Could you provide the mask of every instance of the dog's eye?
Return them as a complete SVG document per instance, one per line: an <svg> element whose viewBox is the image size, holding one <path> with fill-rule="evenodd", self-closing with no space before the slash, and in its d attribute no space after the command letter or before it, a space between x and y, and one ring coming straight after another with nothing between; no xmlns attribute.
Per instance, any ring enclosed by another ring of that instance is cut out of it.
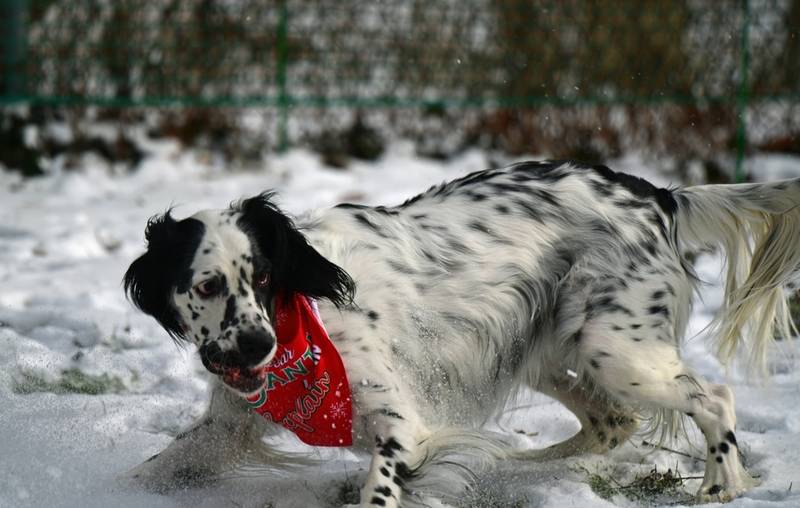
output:
<svg viewBox="0 0 800 508"><path fill-rule="evenodd" d="M270 275L268 272L263 274L256 280L256 285L261 288L263 288L269 285L270 279Z"/></svg>
<svg viewBox="0 0 800 508"><path fill-rule="evenodd" d="M214 296L220 292L222 287L219 277L214 277L203 281L195 286L195 290L201 297L208 298Z"/></svg>

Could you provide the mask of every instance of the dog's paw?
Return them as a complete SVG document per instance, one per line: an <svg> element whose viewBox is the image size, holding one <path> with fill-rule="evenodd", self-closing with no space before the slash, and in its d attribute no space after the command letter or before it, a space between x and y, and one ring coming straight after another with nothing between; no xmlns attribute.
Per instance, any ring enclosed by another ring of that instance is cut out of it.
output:
<svg viewBox="0 0 800 508"><path fill-rule="evenodd" d="M717 484L701 486L695 496L696 503L727 503L742 495L752 488L758 485L760 481L747 477L749 481L740 483L735 486L724 486Z"/></svg>
<svg viewBox="0 0 800 508"><path fill-rule="evenodd" d="M701 488L697 493L695 497L696 502L700 504L711 503L727 503L740 496L747 490L745 489L732 489L724 488L719 485L711 485L713 486Z"/></svg>

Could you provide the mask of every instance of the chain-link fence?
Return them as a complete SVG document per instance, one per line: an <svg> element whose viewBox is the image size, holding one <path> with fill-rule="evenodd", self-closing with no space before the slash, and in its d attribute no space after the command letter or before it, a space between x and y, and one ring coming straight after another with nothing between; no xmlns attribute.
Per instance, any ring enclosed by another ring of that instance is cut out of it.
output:
<svg viewBox="0 0 800 508"><path fill-rule="evenodd" d="M797 107L800 97L800 0L386 0L370 2L350 0L4 0L3 5L0 102L58 106L153 107L263 107L272 123L275 144L283 146L302 137L305 131L342 117L342 109L422 138L437 124L441 136L457 124L460 143L484 143L515 151L545 151L565 141L565 131L574 132L574 145L587 144L604 156L633 147L665 145L704 156L723 150L742 153L750 145L798 134Z"/></svg>

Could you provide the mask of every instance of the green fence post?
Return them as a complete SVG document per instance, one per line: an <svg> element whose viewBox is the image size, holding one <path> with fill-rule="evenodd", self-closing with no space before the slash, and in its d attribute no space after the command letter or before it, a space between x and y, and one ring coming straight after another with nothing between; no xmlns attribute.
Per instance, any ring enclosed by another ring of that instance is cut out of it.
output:
<svg viewBox="0 0 800 508"><path fill-rule="evenodd" d="M740 64L740 78L737 97L737 154L735 174L735 182L741 182L744 180L743 169L743 163L747 141L746 128L746 111L749 99L748 79L749 67L749 43L750 7L749 0L741 0L743 12L742 11L743 18L741 31Z"/></svg>
<svg viewBox="0 0 800 508"><path fill-rule="evenodd" d="M27 45L26 46L27 0L8 0L4 9L6 17L3 46L3 75L4 89L0 90L0 94L9 97L13 100L26 95L27 90L25 62Z"/></svg>
<svg viewBox="0 0 800 508"><path fill-rule="evenodd" d="M282 153L286 151L288 147L288 118L290 103L286 85L287 49L288 11L287 0L281 0L277 36L277 70L276 74L278 90L278 107L279 113L278 124L278 151Z"/></svg>

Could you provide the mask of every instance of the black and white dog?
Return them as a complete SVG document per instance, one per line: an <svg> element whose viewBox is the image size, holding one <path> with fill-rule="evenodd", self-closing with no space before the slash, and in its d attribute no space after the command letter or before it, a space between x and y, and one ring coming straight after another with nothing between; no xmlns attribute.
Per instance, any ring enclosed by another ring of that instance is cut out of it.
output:
<svg viewBox="0 0 800 508"><path fill-rule="evenodd" d="M220 210L207 210L177 222L168 214L152 219L147 228L148 251L130 265L124 285L135 305L159 321L173 338L196 343L206 366L211 355L245 367L263 367L275 354L272 299L279 292L297 292L318 300L322 319L344 362L353 393L355 446L372 450L372 462L361 495L362 506L398 506L413 502L420 477L445 453L470 451L490 457L545 459L608 450L628 439L645 416L670 435L688 415L707 438L706 475L697 495L701 501L730 500L755 485L737 456L734 403L730 388L705 381L685 367L679 355L697 279L684 253L689 249L721 246L727 265L725 298L714 332L719 358L728 362L739 349L748 349L753 365L764 365L766 350L774 335L792 336L783 286L800 266L800 179L765 184L711 185L669 190L605 167L543 161L478 172L436 187L393 208L345 204L303 216L294 223L264 193ZM261 439L274 426L249 411L238 393L259 389L264 381L245 376L233 384L216 382L207 414L162 452L130 472L140 482L152 485L209 478L253 458L280 465L288 458L263 447ZM553 396L576 415L583 428L576 436L543 450L515 452L475 430L522 386Z"/></svg>

